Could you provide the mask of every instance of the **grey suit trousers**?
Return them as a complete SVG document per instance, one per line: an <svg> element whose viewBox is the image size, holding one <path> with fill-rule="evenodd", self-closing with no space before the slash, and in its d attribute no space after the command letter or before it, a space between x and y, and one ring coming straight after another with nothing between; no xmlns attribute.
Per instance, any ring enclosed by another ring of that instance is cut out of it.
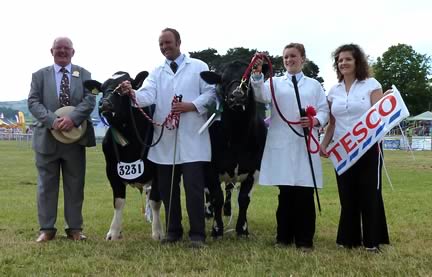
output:
<svg viewBox="0 0 432 277"><path fill-rule="evenodd" d="M172 197L170 197L171 193L171 183L172 165L165 165L157 164L157 169L159 190L165 207L166 216L166 221L168 228L167 237L174 239L180 239L183 235L181 202L180 191L180 183L181 175L183 175L187 212L189 216L189 225L190 227L189 236L192 241L205 241L205 226L204 203L204 162L191 162L176 165L174 173L174 182L172 190Z"/></svg>
<svg viewBox="0 0 432 277"><path fill-rule="evenodd" d="M56 230L55 225L57 217L57 212L60 178L60 171L63 181L65 229L74 230L81 230L83 222L82 213L82 208L84 197L84 189L86 161L85 147L76 143L72 144L67 144L57 143L55 154L42 154L35 151L36 166L38 170L37 202L38 208L38 218L41 230Z"/></svg>

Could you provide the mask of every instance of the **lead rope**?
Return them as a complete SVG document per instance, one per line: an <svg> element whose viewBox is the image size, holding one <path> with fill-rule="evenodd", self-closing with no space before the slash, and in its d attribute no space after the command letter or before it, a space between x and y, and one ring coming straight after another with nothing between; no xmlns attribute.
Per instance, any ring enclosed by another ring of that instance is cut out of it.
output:
<svg viewBox="0 0 432 277"><path fill-rule="evenodd" d="M393 192L394 190L394 188L389 175L387 169L385 165L384 156L382 150L382 148L378 142L379 159L378 162L378 182L377 189L379 189L380 173L381 175L379 168L380 170L380 163L382 162L383 167L388 181Z"/></svg>
<svg viewBox="0 0 432 277"><path fill-rule="evenodd" d="M296 125L300 124L300 121L288 121L282 113L277 102L274 90L273 82L272 78L273 74L272 64L270 58L266 55L262 54L258 54L253 57L251 62L242 77L242 81L247 79L253 67L256 60L260 58L266 60L269 65L269 73L270 77L269 78L270 86L272 101L273 102L277 112L280 117L289 127L296 135L300 137L305 137L294 129L291 125ZM313 119L316 114L316 109L312 106L308 106L306 109L306 116L309 118L310 124L308 128L307 150L313 154L318 153L320 149L320 145L319 142L313 133ZM315 150L312 149L312 142L314 142L316 146Z"/></svg>
<svg viewBox="0 0 432 277"><path fill-rule="evenodd" d="M166 233L168 237L169 223L170 225L170 219L172 199L172 194L174 183L174 178L176 162L176 152L177 144L178 130L180 118L180 113L176 114L172 114L176 116L175 126L175 134L174 149L173 160L171 176L170 193L168 208L168 215L166 227ZM174 98L178 101L175 102L182 102L182 95L177 96L177 94Z"/></svg>
<svg viewBox="0 0 432 277"><path fill-rule="evenodd" d="M139 111L143 114L145 118L153 124L160 127L164 127L168 129L168 130L172 130L178 127L178 122L181 114L177 114L170 112L168 115L165 119L163 123L159 123L155 121L143 110L139 107L137 102L135 93L131 92L129 92L125 95L127 95L131 98L132 102L133 105L137 107ZM171 105L175 103L179 102L179 97L181 97L181 94L180 96L174 95ZM113 93L120 89L121 85L120 83L113 92Z"/></svg>

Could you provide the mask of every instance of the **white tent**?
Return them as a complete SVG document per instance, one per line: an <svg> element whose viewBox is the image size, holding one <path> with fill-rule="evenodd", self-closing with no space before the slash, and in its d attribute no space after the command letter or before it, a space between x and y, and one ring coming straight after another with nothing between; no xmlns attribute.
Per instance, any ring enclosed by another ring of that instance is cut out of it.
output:
<svg viewBox="0 0 432 277"><path fill-rule="evenodd" d="M428 111L424 112L416 116L411 117L406 119L406 120L411 121L417 121L419 120L430 121L428 120L432 121L432 112Z"/></svg>

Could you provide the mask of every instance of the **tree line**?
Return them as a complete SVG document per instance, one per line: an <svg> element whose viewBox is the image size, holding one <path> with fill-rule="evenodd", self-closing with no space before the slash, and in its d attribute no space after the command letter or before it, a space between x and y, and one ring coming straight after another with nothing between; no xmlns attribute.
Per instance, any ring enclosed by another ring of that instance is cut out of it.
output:
<svg viewBox="0 0 432 277"><path fill-rule="evenodd" d="M15 116L18 114L18 110L13 109L6 107L4 107L0 106L0 118L2 117L7 119L11 119L15 120Z"/></svg>
<svg viewBox="0 0 432 277"><path fill-rule="evenodd" d="M382 85L384 91L391 88L392 83L399 89L411 115L416 115L425 111L432 111L432 97L431 58L425 54L417 53L410 45L404 44L399 44L394 46L389 47L387 51L383 53L382 57L378 57L376 61L371 61L370 63L372 74ZM190 56L202 60L208 64L210 70L220 72L225 64L233 60L237 60L249 63L258 49L251 49L240 47L235 48L231 48L223 55L219 54L216 49L210 48L204 50L193 52L189 52ZM312 61L307 59L303 69L304 74L309 77L316 79L322 84L324 80L319 74L319 67ZM281 56L276 56L268 55L271 61L273 68L273 72L275 76L280 76L284 74L285 70ZM4 117L10 119L14 119L18 111L4 106L0 106L0 114L3 113Z"/></svg>

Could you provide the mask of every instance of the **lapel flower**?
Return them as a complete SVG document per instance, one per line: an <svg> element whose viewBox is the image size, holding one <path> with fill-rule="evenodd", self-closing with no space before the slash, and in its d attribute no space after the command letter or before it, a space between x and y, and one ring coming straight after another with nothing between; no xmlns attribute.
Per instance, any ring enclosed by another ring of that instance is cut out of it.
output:
<svg viewBox="0 0 432 277"><path fill-rule="evenodd" d="M77 77L77 79L80 75L79 71L75 70L76 71L73 71L72 75L73 77Z"/></svg>
<svg viewBox="0 0 432 277"><path fill-rule="evenodd" d="M92 94L94 95L98 95L100 91L96 88L93 88L91 91Z"/></svg>

